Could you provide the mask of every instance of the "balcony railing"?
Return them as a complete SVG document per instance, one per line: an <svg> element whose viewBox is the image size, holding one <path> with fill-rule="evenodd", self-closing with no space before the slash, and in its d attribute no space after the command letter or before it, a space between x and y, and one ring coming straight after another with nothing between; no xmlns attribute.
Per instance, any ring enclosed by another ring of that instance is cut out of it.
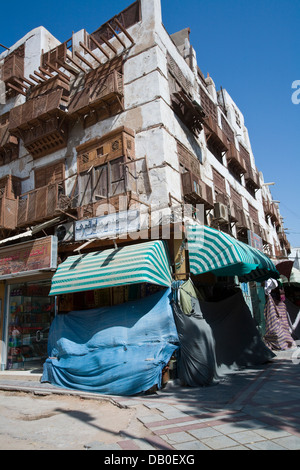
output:
<svg viewBox="0 0 300 470"><path fill-rule="evenodd" d="M17 224L18 202L18 196L20 195L21 187L21 183L20 179L11 175L8 175L0 179L0 229L14 230Z"/></svg>
<svg viewBox="0 0 300 470"><path fill-rule="evenodd" d="M204 182L200 181L198 177L189 171L181 174L182 182L183 195L186 202L193 204L204 204L205 209L211 209L214 207L213 196L212 188L211 188L206 184Z"/></svg>
<svg viewBox="0 0 300 470"><path fill-rule="evenodd" d="M23 138L24 146L33 157L34 158L38 158L63 148L66 147L67 143L68 129L66 121L61 121L55 116L43 121L39 122L36 126L32 127L25 132L24 131Z"/></svg>
<svg viewBox="0 0 300 470"><path fill-rule="evenodd" d="M241 143L239 146L240 147L239 151L241 156L245 163L246 172L245 173L245 180L246 184L249 188L258 189L260 188L260 184L259 177L257 170L252 168L251 162L251 158L249 153L246 149Z"/></svg>
<svg viewBox="0 0 300 470"><path fill-rule="evenodd" d="M218 125L211 115L205 119L205 132L208 145L212 145L217 148L218 148L220 152L225 152L228 150L229 146L227 138L225 134L221 128Z"/></svg>
<svg viewBox="0 0 300 470"><path fill-rule="evenodd" d="M244 230L248 230L252 227L251 226L250 218L243 209L235 205L234 206L234 217L236 221L236 227L238 232Z"/></svg>
<svg viewBox="0 0 300 470"><path fill-rule="evenodd" d="M18 215L18 219L17 223L18 227L39 222L42 222L62 213L70 208L71 204L70 198L64 194L63 183L55 183L31 191L20 196L19 200Z"/></svg>
<svg viewBox="0 0 300 470"><path fill-rule="evenodd" d="M229 148L226 154L226 157L228 164L237 169L237 170L239 174L245 174L247 171L245 162L243 158L238 151L233 143L229 143Z"/></svg>
<svg viewBox="0 0 300 470"><path fill-rule="evenodd" d="M10 198L3 195L1 195L0 198L0 228L2 229L6 229L13 230L15 229L17 225L18 203L18 199Z"/></svg>
<svg viewBox="0 0 300 470"><path fill-rule="evenodd" d="M60 149L67 145L67 127L65 119L67 115L64 110L65 102L63 98L63 89L57 89L56 91L28 100L23 104L12 109L10 113L9 125L8 130L13 135L21 136L24 142L25 148L32 154L33 158L38 158Z"/></svg>
<svg viewBox="0 0 300 470"><path fill-rule="evenodd" d="M265 214L266 217L270 217L272 222L278 222L279 224L280 216L279 212L276 206L272 202L265 200L263 200L263 206Z"/></svg>
<svg viewBox="0 0 300 470"><path fill-rule="evenodd" d="M122 108L121 100L123 96L123 75L116 70L104 76L98 75L93 72L87 75L84 88L79 92L75 93L70 99L68 110L69 115L80 114L78 115L83 115L93 110L103 108L104 113L108 113L108 107L115 104L119 107Z"/></svg>
<svg viewBox="0 0 300 470"><path fill-rule="evenodd" d="M24 73L24 55L25 49L23 45L5 57L2 69L2 80L6 83L7 90L12 89L18 84L18 80L22 78Z"/></svg>
<svg viewBox="0 0 300 470"><path fill-rule="evenodd" d="M259 175L257 171L252 168L251 166L247 166L247 169L245 175L245 179L246 183L255 189L259 189L260 187Z"/></svg>
<svg viewBox="0 0 300 470"><path fill-rule="evenodd" d="M234 132L231 128L229 124L223 115L221 113L221 119L222 129L226 136L228 140L232 143L234 143Z"/></svg>
<svg viewBox="0 0 300 470"><path fill-rule="evenodd" d="M8 155L10 160L14 160L14 159L18 158L19 142L17 137L10 134L8 130L8 118L6 123L4 117L1 123L2 115L0 118L0 165L6 163Z"/></svg>

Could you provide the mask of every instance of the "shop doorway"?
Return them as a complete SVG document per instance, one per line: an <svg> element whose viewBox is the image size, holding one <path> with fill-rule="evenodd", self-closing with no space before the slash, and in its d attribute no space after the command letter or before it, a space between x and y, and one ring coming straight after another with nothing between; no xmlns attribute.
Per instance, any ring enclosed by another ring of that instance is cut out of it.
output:
<svg viewBox="0 0 300 470"><path fill-rule="evenodd" d="M55 298L48 296L51 286L51 281L32 282L8 285L8 319L7 342L7 360L6 369L23 370L33 370L40 371L44 362L47 357L47 346L49 330L55 315Z"/></svg>

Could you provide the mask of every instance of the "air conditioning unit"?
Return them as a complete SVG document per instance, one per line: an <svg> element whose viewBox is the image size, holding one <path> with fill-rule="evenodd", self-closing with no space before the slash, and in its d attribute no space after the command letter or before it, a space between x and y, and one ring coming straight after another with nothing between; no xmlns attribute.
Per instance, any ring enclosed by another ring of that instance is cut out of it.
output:
<svg viewBox="0 0 300 470"><path fill-rule="evenodd" d="M59 242L63 242L72 241L74 240L74 223L72 222L68 222L70 223L61 224L57 226L55 230L55 234L57 237Z"/></svg>
<svg viewBox="0 0 300 470"><path fill-rule="evenodd" d="M228 222L229 220L228 208L225 204L218 202L214 204L214 218L222 222Z"/></svg>

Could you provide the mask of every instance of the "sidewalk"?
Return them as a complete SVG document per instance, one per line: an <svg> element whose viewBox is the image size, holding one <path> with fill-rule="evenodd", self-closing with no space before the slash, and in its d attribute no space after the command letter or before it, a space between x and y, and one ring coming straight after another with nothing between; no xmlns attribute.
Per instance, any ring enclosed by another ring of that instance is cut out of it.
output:
<svg viewBox="0 0 300 470"><path fill-rule="evenodd" d="M177 450L181 451L212 450L300 450L300 367L294 353L300 350L294 350L278 352L272 362L260 367L242 370L230 374L220 383L210 387L196 388L180 387L174 382L169 382L167 386L156 394L135 397L99 396L101 400L108 400L120 407L135 408L137 418L151 433L151 439L128 438L120 436L120 440L112 444L104 444L100 442L89 443L86 448L92 450ZM94 398L98 395L61 389L50 385L39 383L39 376L22 375L17 379L9 379L9 373L0 373L0 390L17 390L40 394L64 394Z"/></svg>

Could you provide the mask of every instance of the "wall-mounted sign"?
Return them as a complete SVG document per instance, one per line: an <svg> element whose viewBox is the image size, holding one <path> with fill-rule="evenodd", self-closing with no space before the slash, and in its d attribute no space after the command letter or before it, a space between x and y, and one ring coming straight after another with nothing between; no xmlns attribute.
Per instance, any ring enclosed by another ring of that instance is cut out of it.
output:
<svg viewBox="0 0 300 470"><path fill-rule="evenodd" d="M263 252L263 245L262 238L258 235L253 232L253 231L248 230L248 244L253 247Z"/></svg>
<svg viewBox="0 0 300 470"><path fill-rule="evenodd" d="M77 221L75 223L75 241L86 240L96 238L103 238L116 237L136 232L140 230L140 213L136 210L128 210L89 219Z"/></svg>
<svg viewBox="0 0 300 470"><path fill-rule="evenodd" d="M57 269L57 237L53 236L49 236L41 239L13 245L5 248L0 249L0 279L6 279L17 276L21 276L33 274L40 271L47 271Z"/></svg>

